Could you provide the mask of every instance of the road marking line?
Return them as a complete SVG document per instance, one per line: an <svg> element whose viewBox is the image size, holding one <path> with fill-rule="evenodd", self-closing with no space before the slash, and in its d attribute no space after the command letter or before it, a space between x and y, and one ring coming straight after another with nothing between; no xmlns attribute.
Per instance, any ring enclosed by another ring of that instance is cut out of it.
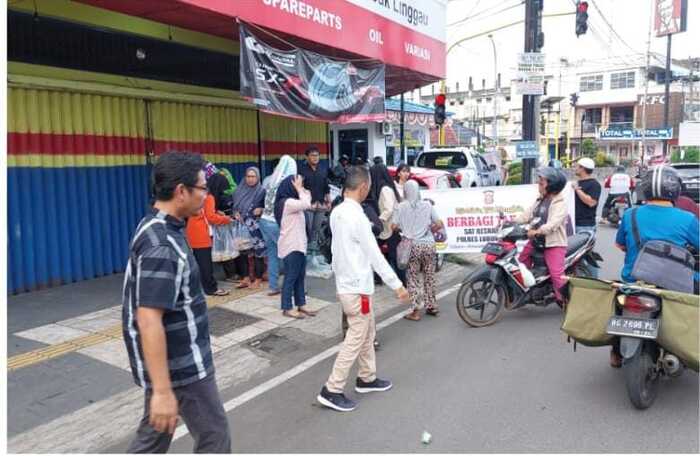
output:
<svg viewBox="0 0 700 456"><path fill-rule="evenodd" d="M342 342L310 358L293 368L259 385L228 401L224 404L224 408L227 413L269 391L279 385L311 368L334 355L341 349ZM400 320L411 311L407 309L401 311L377 324L377 330L383 329ZM462 286L460 282L441 292L436 295L436 299L439 300L458 290ZM186 425L182 424L174 432L173 440L179 439L189 433Z"/></svg>

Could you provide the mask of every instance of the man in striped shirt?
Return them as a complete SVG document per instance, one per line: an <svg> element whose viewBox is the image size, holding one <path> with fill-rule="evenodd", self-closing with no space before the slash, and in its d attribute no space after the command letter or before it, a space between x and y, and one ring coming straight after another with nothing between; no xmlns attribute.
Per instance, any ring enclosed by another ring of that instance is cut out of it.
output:
<svg viewBox="0 0 700 456"><path fill-rule="evenodd" d="M228 422L215 381L208 323L207 306L201 285L198 265L184 235L186 218L197 214L202 208L207 192L203 161L199 155L173 152L162 155L154 167L152 182L156 200L152 212L142 219L131 242L123 289L123 332L135 383L145 389L145 411L135 438L127 451L138 453L147 452L160 453L168 451L180 415L195 440L194 452L214 453L231 452L231 443Z"/></svg>

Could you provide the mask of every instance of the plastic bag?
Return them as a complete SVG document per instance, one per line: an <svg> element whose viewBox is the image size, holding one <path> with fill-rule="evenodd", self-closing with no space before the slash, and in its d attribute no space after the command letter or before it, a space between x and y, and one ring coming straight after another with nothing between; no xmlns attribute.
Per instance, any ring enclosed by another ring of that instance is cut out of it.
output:
<svg viewBox="0 0 700 456"><path fill-rule="evenodd" d="M233 227L234 248L239 251L243 251L250 250L254 247L253 238L248 228L244 223L236 222Z"/></svg>
<svg viewBox="0 0 700 456"><path fill-rule="evenodd" d="M397 247L397 265L399 269L403 270L407 269L409 264L412 245L413 241L410 239L403 237Z"/></svg>
<svg viewBox="0 0 700 456"><path fill-rule="evenodd" d="M233 232L233 224L228 224L224 225L216 225L212 226L213 233L212 252L212 262L225 262L236 258L239 256L239 252L235 246Z"/></svg>

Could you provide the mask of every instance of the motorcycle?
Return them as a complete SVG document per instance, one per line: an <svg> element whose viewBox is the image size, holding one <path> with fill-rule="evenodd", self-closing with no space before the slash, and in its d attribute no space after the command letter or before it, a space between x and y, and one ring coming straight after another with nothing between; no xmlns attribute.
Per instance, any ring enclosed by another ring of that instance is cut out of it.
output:
<svg viewBox="0 0 700 456"><path fill-rule="evenodd" d="M621 195L616 197L611 206L607 218L610 223L617 226L620 222L625 211L630 207L627 195Z"/></svg>
<svg viewBox="0 0 700 456"><path fill-rule="evenodd" d="M480 327L492 325L502 317L505 309L513 310L529 303L544 307L556 302L550 276L544 260L544 248L536 248L532 255L533 267L531 271L518 260L517 242L528 240L527 234L530 227L539 223L538 219L533 220L531 225L504 221L501 215L501 225L497 236L499 241L487 244L481 251L486 254L485 265L470 274L463 283L458 293L456 303L458 313L464 322L473 327ZM595 237L590 232L569 236L565 262L565 274L583 276L590 275L589 267L597 267L602 258L593 249L595 245Z"/></svg>
<svg viewBox="0 0 700 456"><path fill-rule="evenodd" d="M677 377L681 375L684 367L678 356L665 350L657 344L656 340L658 336L660 319L663 308L662 298L651 289L635 285L614 283L613 287L617 289L615 299L615 314L610 318L606 330L608 334L619 336L620 353L623 359L622 368L626 387L630 401L637 409L645 409L651 406L657 396L659 381L662 376Z"/></svg>

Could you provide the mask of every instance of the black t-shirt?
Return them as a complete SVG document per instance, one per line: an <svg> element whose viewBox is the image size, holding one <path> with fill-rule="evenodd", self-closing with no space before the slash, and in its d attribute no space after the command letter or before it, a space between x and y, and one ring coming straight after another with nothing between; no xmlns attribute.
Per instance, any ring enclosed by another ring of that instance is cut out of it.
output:
<svg viewBox="0 0 700 456"><path fill-rule="evenodd" d="M577 192L575 196L575 206L576 226L595 226L597 209L601 193L601 185L596 179L592 178L579 181L578 184L583 192L592 198L596 200L595 206L591 207L584 203L580 198Z"/></svg>
<svg viewBox="0 0 700 456"><path fill-rule="evenodd" d="M299 168L299 174L303 176L304 179L303 184L306 189L310 191L312 199L312 203L325 203L325 197L329 192L328 172L324 169L322 169L320 163L314 171L308 163L302 163Z"/></svg>

